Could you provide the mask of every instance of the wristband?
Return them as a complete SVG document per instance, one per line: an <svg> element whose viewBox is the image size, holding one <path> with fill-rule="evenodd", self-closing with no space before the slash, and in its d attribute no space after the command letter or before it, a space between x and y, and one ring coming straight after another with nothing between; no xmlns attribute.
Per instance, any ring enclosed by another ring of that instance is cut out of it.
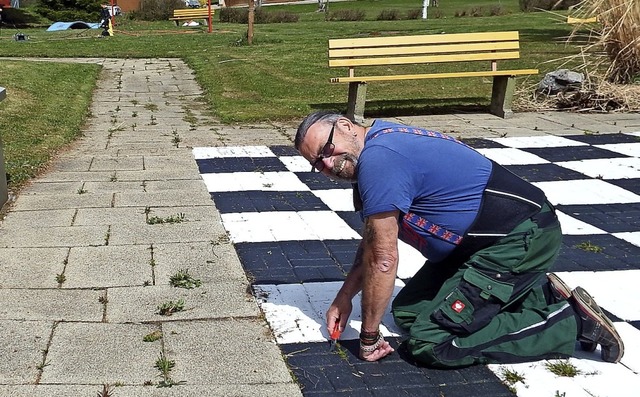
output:
<svg viewBox="0 0 640 397"><path fill-rule="evenodd" d="M382 344L383 344L384 340L381 334L378 334L378 337L376 341L372 344L371 345L365 344L361 341L360 344L360 348L361 352L366 353L371 353L378 349Z"/></svg>

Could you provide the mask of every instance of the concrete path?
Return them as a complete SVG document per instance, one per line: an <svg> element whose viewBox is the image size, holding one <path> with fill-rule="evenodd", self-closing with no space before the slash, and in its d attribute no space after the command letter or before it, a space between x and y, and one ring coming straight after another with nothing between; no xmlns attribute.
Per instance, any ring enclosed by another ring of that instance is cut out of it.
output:
<svg viewBox="0 0 640 397"><path fill-rule="evenodd" d="M193 159L193 146L291 145L295 125L225 126L207 116L192 71L177 59L146 59L134 60L84 59L104 65L91 110L92 115L82 137L70 149L59 155L49 171L21 192L0 224L0 385L0 396L95 396L105 385L117 386L115 396L301 396L252 294L248 281ZM561 113L519 114L505 121L490 115L457 115L399 118L403 122L439 130L457 137L506 136L640 131L640 114L586 115ZM169 281L180 274L200 285L190 289L173 287ZM184 309L169 315L160 315L164 306ZM165 372L157 367L164 361Z"/></svg>

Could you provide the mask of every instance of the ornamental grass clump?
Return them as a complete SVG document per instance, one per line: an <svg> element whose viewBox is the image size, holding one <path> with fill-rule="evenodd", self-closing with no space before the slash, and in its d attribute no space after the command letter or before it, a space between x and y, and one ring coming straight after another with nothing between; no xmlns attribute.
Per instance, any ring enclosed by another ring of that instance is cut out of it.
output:
<svg viewBox="0 0 640 397"><path fill-rule="evenodd" d="M587 71L597 76L601 74L605 81L617 84L628 84L640 81L640 2L636 0L584 0L576 6L571 13L573 17L585 19L597 17L597 23L589 25L588 33L585 33L585 24L577 24L572 31L572 39L586 40L587 44L583 47L582 52Z"/></svg>

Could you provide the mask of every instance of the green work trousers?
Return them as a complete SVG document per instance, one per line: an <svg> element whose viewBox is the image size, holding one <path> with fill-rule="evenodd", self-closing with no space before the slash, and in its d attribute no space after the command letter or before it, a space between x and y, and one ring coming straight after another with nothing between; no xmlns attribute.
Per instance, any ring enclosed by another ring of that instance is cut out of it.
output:
<svg viewBox="0 0 640 397"><path fill-rule="evenodd" d="M552 223L541 228L532 219L527 219L494 244L475 253L463 263L426 263L397 295L391 306L396 323L410 335L406 343L409 353L417 360L430 366L448 368L490 363L510 363L571 356L575 350L577 327L574 311L567 301L554 301L548 292L547 272L558 255L562 237L560 226L554 215ZM542 212L553 210L546 204Z"/></svg>

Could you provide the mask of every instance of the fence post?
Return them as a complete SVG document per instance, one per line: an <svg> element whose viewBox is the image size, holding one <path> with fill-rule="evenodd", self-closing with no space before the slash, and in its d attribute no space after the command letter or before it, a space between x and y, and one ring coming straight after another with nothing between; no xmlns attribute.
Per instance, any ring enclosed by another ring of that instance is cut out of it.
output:
<svg viewBox="0 0 640 397"><path fill-rule="evenodd" d="M0 210L8 200L8 191L4 161L3 150L3 146L1 136L0 139ZM6 98L6 91L4 87L0 87L0 102Z"/></svg>

